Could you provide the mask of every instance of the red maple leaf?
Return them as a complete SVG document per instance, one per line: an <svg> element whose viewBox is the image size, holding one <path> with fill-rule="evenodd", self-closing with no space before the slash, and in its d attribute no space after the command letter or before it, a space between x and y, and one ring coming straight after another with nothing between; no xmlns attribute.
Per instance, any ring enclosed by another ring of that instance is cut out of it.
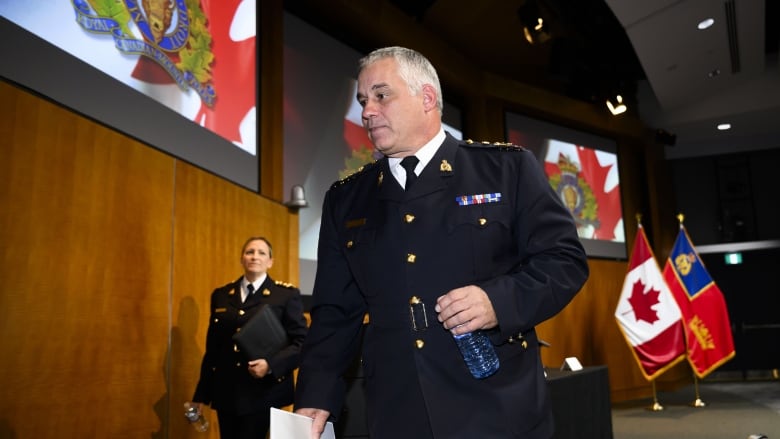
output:
<svg viewBox="0 0 780 439"><path fill-rule="evenodd" d="M656 311L651 308L654 305L659 303L658 297L660 293L659 291L652 288L645 293L645 286L641 280L637 280L633 286L631 297L628 300L634 312L636 321L643 320L651 324L652 324L659 319Z"/></svg>
<svg viewBox="0 0 780 439"><path fill-rule="evenodd" d="M598 216L600 224L599 228L595 232L594 239L600 239L611 240L615 239L615 235L614 231L615 227L622 216L622 212L619 187L614 187L606 193L604 188L607 178L612 166L601 166L596 156L596 150L585 147L579 147L579 156L582 167L581 175L591 187L598 206Z"/></svg>

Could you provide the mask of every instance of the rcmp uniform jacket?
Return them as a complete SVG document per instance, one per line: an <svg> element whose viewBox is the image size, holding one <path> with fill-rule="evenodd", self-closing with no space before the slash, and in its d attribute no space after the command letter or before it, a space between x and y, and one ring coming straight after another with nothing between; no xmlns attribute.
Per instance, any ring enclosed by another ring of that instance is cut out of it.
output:
<svg viewBox="0 0 780 439"><path fill-rule="evenodd" d="M214 409L241 415L274 407L282 407L292 403L293 393L293 371L298 365L301 346L307 331L307 324L303 314L303 307L299 290L291 285L273 280L268 275L258 290L242 304L241 299L241 278L229 284L215 289L211 295L210 316L206 339L206 350L202 361L200 377L192 401L208 404ZM263 305L270 305L286 330L290 343L272 358L266 359L272 372L259 380L248 373L248 360L233 342L232 337Z"/></svg>
<svg viewBox="0 0 780 439"><path fill-rule="evenodd" d="M371 438L521 439L549 438L552 434L552 415L534 327L561 311L581 288L588 275L587 261L571 215L555 195L532 152L510 145L483 145L460 142L449 135L408 191L404 191L391 174L386 157L332 186L326 194L322 216L310 331L304 344L294 406L324 408L337 416L342 408L345 385L340 376L357 353L364 313L369 313L361 353L365 379L368 426ZM488 332L500 359L499 372L482 380L472 378L450 333L438 322L434 307L437 298L452 289L473 284L485 289L498 317L498 327ZM422 303L425 310L409 308L414 301Z"/></svg>

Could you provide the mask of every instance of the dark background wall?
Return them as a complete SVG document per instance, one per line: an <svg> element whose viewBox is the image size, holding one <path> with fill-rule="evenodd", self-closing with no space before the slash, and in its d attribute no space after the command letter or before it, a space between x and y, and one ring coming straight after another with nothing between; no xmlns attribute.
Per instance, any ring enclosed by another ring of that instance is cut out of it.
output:
<svg viewBox="0 0 780 439"><path fill-rule="evenodd" d="M677 209L685 214L685 224L695 244L702 245L753 241L780 240L780 199L776 192L780 149L766 150L673 160L670 161L673 175Z"/></svg>

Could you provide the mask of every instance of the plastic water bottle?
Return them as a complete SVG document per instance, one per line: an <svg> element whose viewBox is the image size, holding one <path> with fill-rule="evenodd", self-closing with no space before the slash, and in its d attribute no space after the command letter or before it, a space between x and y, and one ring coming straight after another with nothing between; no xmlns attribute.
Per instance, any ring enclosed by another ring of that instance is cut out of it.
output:
<svg viewBox="0 0 780 439"><path fill-rule="evenodd" d="M196 431L201 432L206 432L209 427L209 422L202 413L197 406L194 405L189 402L185 402L184 405L185 412L184 415L187 420L192 424Z"/></svg>
<svg viewBox="0 0 780 439"><path fill-rule="evenodd" d="M490 376L498 370L499 366L499 360L494 348L488 336L483 331L474 331L474 332L453 336L458 346L466 364L474 377L480 379Z"/></svg>

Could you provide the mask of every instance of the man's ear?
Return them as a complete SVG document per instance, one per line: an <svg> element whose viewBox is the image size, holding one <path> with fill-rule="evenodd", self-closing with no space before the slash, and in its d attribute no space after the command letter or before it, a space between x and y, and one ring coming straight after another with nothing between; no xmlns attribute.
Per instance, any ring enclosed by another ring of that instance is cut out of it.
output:
<svg viewBox="0 0 780 439"><path fill-rule="evenodd" d="M434 87L429 84L424 84L422 87L422 92L424 107L426 112L434 110L437 108L437 103L438 97Z"/></svg>

